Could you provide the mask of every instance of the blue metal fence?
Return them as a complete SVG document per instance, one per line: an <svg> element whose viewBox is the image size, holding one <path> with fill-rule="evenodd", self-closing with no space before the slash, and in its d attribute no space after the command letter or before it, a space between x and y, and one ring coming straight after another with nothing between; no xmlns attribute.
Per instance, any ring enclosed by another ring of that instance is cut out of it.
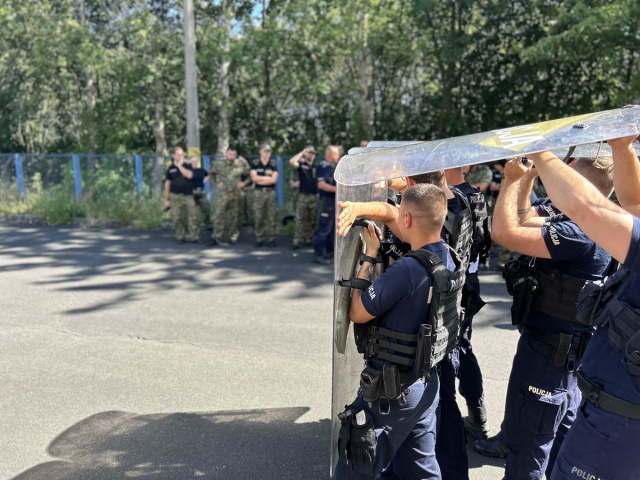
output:
<svg viewBox="0 0 640 480"><path fill-rule="evenodd" d="M0 172L17 186L17 193L22 199L32 191L44 190L56 188L73 192L78 200L85 191L91 191L91 181L96 181L92 172L99 171L98 175L111 171L120 174L125 182L130 182L131 191L135 191L141 197L151 190L154 164L159 155L73 154L0 154ZM279 174L276 186L276 196L280 208L293 196L288 185L288 179L291 168L288 161L289 157L276 156L275 158ZM210 170L216 156L202 155L202 165L205 170ZM209 181L205 186L209 198L215 193ZM165 163L168 168L170 157L165 157ZM256 158L247 156L250 161ZM13 165L8 164L13 158Z"/></svg>

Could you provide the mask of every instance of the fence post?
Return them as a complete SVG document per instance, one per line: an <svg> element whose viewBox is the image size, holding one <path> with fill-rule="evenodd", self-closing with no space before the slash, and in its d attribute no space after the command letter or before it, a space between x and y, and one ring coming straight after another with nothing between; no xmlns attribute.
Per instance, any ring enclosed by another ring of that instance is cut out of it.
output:
<svg viewBox="0 0 640 480"><path fill-rule="evenodd" d="M16 175L17 184L19 196L24 199L25 193L24 177L23 170L22 160L20 154L15 154L14 156Z"/></svg>
<svg viewBox="0 0 640 480"><path fill-rule="evenodd" d="M283 165L283 161L281 157L277 155L276 160L278 174L278 178L276 184L276 197L278 206L282 209L284 202L284 190L283 192L284 185L284 181L283 177L284 173Z"/></svg>
<svg viewBox="0 0 640 480"><path fill-rule="evenodd" d="M142 159L142 155L135 155L134 158L135 171L136 183L137 188L139 197L141 197L143 193L143 176Z"/></svg>
<svg viewBox="0 0 640 480"><path fill-rule="evenodd" d="M211 169L210 155L203 155L201 156L202 162L202 168L208 172L210 173ZM207 198L211 201L211 180L208 180L210 181L205 183L205 190Z"/></svg>
<svg viewBox="0 0 640 480"><path fill-rule="evenodd" d="M72 164L73 168L74 178L75 193L76 199L79 199L82 193L81 176L80 164L79 155L75 154L72 154Z"/></svg>

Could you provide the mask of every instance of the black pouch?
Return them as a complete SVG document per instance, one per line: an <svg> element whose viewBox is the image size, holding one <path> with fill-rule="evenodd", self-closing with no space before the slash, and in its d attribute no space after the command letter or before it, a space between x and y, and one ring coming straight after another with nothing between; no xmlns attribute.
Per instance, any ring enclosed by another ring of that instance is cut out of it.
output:
<svg viewBox="0 0 640 480"><path fill-rule="evenodd" d="M365 323L353 323L355 344L356 344L357 352L361 354L367 354L368 340L368 330L370 327Z"/></svg>
<svg viewBox="0 0 640 480"><path fill-rule="evenodd" d="M380 394L389 399L395 399L401 396L401 387L398 366L393 364L384 364L382 372L383 384L383 390Z"/></svg>
<svg viewBox="0 0 640 480"><path fill-rule="evenodd" d="M421 324L419 329L415 363L413 369L414 378L424 378L427 383L430 379L430 366L429 361L431 354L432 326L429 324Z"/></svg>
<svg viewBox="0 0 640 480"><path fill-rule="evenodd" d="M365 402L374 402L379 399L381 390L381 372L370 366L368 366L361 372L360 385L362 392L362 397Z"/></svg>
<svg viewBox="0 0 640 480"><path fill-rule="evenodd" d="M597 282L589 281L583 287L578 299L578 303L576 317L577 322L583 325L597 325L595 318L599 310L600 305L603 292L604 284Z"/></svg>
<svg viewBox="0 0 640 480"><path fill-rule="evenodd" d="M533 276L527 276L520 279L512 286L513 290L513 303L511 308L512 324L516 326L525 324L532 310L534 301L538 291L538 282Z"/></svg>

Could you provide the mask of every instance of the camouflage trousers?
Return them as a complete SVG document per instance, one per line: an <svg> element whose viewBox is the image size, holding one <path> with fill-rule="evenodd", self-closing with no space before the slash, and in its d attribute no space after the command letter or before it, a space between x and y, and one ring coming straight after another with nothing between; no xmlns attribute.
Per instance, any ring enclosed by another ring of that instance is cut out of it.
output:
<svg viewBox="0 0 640 480"><path fill-rule="evenodd" d="M238 238L240 230L240 217L243 206L244 198L244 191L237 189L234 190L221 192L218 198L217 212L215 222L212 238L219 242L222 240L225 235L227 223L229 225L228 230L228 236L231 242L235 243Z"/></svg>
<svg viewBox="0 0 640 480"><path fill-rule="evenodd" d="M293 244L298 246L311 243L314 239L318 212L318 202L317 195L313 194L298 193L296 200L296 204L295 213L296 217L295 232Z"/></svg>
<svg viewBox="0 0 640 480"><path fill-rule="evenodd" d="M206 197L206 193L203 189L197 188L199 189L194 189L193 195L195 203L200 210L202 214L204 222L206 228L210 228L212 225L211 220L211 216L209 203Z"/></svg>
<svg viewBox="0 0 640 480"><path fill-rule="evenodd" d="M191 240L198 241L200 232L197 217L196 206L193 195L179 194L170 193L170 204L174 227L176 234L176 239L181 240L186 239L185 225L183 217L183 210L186 214L186 218Z"/></svg>
<svg viewBox="0 0 640 480"><path fill-rule="evenodd" d="M277 211L276 194L275 189L270 190L256 189L254 195L253 209L255 222L255 231L257 242L263 241L265 230L265 223L268 237L267 242L275 241L276 235L276 217Z"/></svg>

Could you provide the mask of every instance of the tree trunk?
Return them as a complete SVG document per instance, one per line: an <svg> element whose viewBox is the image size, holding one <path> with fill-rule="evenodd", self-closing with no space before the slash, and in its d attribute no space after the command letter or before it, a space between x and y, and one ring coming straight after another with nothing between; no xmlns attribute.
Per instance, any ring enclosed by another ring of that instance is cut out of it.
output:
<svg viewBox="0 0 640 480"><path fill-rule="evenodd" d="M219 113L217 149L216 154L217 158L223 158L229 146L230 138L229 113L228 109L230 100L229 87L230 51L231 21L230 23L231 10L226 2L223 2L222 23L222 29L224 37L222 45L222 51L223 51L219 75L219 84L222 95Z"/></svg>
<svg viewBox="0 0 640 480"><path fill-rule="evenodd" d="M158 99L155 104L154 137L155 137L156 149L156 156L153 169L152 178L152 191L154 196L162 194L163 180L167 153L167 146L165 132L165 106L163 101Z"/></svg>

